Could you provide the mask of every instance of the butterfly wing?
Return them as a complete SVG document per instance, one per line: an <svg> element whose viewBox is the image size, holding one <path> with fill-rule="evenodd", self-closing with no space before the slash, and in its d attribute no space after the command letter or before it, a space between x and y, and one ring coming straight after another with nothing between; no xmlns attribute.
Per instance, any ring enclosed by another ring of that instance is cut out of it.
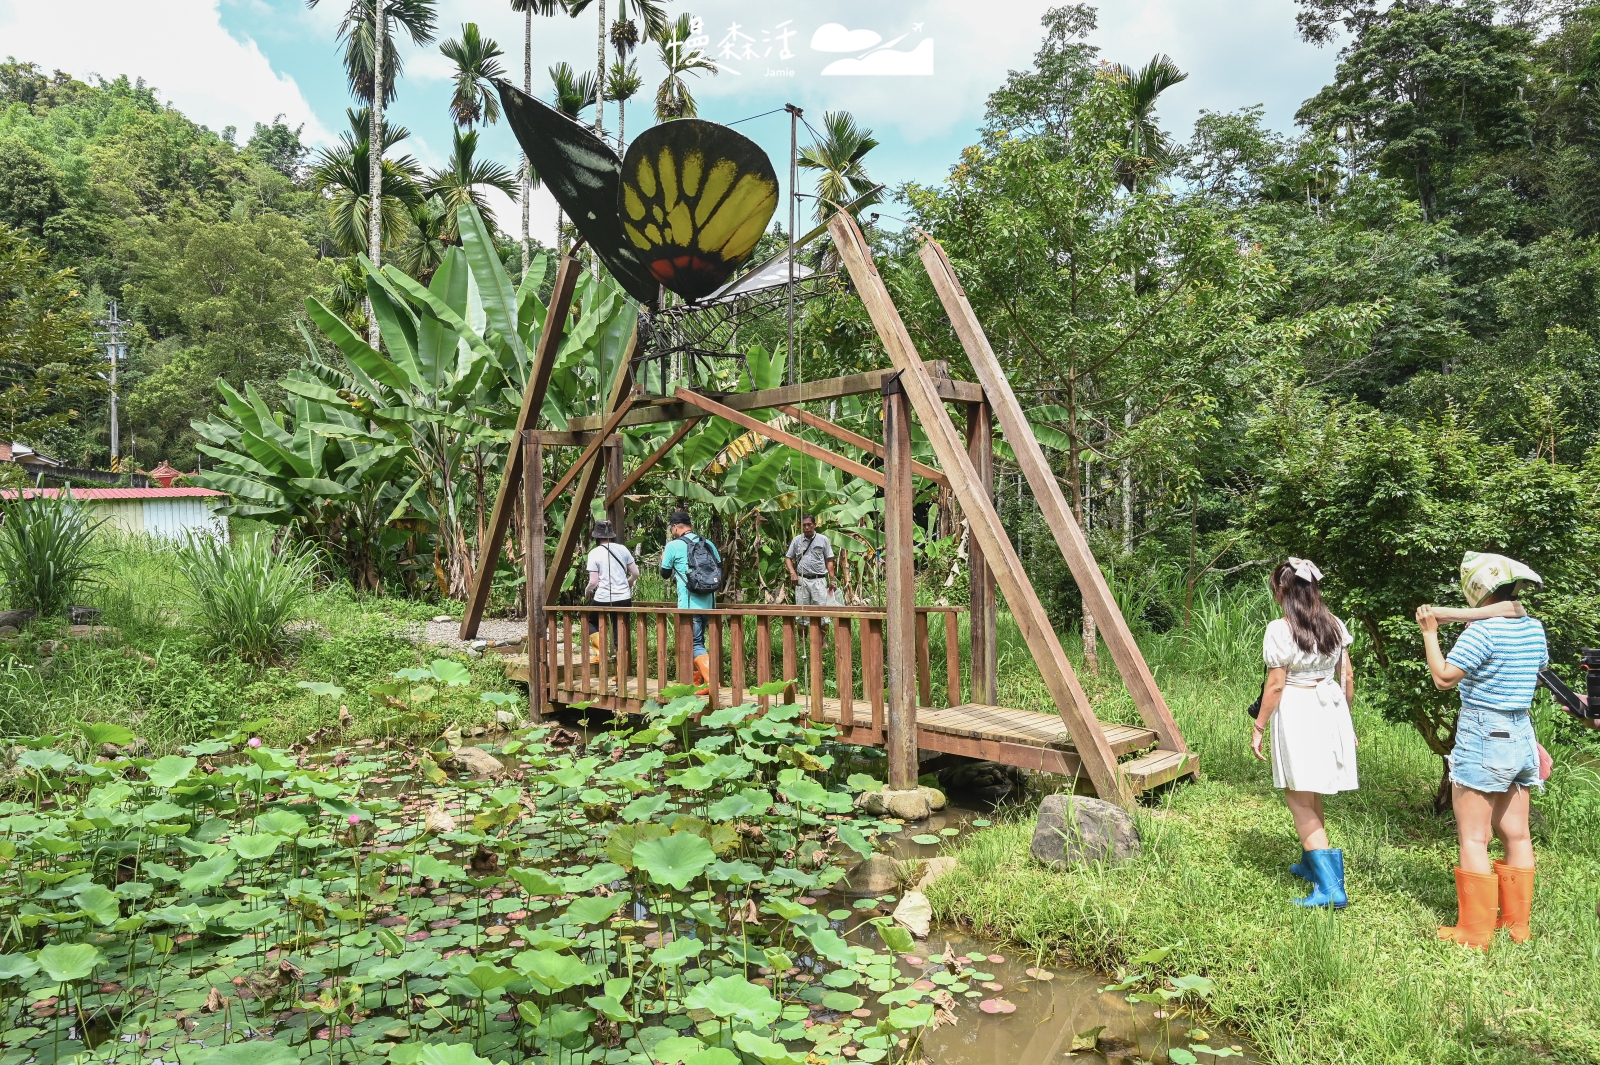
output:
<svg viewBox="0 0 1600 1065"><path fill-rule="evenodd" d="M631 144L622 165L620 227L631 250L656 282L692 302L719 289L755 249L778 203L778 186L775 172L765 152L750 139L723 125L696 119L678 119L649 128Z"/></svg>
<svg viewBox="0 0 1600 1065"><path fill-rule="evenodd" d="M624 235L617 212L621 160L594 132L505 81L496 82L509 125L534 169L575 227L625 290L641 303L654 304L659 291L657 282Z"/></svg>

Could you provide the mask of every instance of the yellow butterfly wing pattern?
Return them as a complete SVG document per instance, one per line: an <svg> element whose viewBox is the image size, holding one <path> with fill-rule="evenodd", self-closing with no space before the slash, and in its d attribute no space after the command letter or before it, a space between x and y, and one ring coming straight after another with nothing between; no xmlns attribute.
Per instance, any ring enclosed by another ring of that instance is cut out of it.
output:
<svg viewBox="0 0 1600 1065"><path fill-rule="evenodd" d="M630 145L622 164L620 219L625 237L638 259L664 287L693 302L719 289L752 254L776 208L779 194L777 177L765 152L756 143L725 126L697 119L679 119L649 128Z"/></svg>

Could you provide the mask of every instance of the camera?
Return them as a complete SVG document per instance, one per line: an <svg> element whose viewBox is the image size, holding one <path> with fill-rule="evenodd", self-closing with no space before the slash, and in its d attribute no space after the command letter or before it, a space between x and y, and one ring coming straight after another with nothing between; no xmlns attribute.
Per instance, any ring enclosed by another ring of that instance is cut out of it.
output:
<svg viewBox="0 0 1600 1065"><path fill-rule="evenodd" d="M1545 669L1539 672L1539 681L1550 691L1555 700L1574 716L1585 721L1600 720L1600 649L1582 649L1580 657L1580 666L1585 672L1585 699L1580 697L1551 669Z"/></svg>

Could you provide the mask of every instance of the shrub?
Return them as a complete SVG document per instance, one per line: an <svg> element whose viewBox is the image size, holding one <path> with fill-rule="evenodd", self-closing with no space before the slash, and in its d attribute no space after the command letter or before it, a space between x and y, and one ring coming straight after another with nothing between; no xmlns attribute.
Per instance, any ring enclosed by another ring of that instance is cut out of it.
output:
<svg viewBox="0 0 1600 1065"><path fill-rule="evenodd" d="M229 544L206 535L192 535L178 553L178 567L190 585L185 592L193 610L195 626L203 640L211 646L214 655L229 652L258 665L277 658L288 638L288 624L300 616L311 595L316 562L311 550L291 548L275 549L269 537L257 535Z"/></svg>
<svg viewBox="0 0 1600 1065"><path fill-rule="evenodd" d="M98 565L91 552L91 540L102 522L92 519L67 489L53 496L22 494L14 500L0 502L0 580L11 608L35 610L41 618L61 613L83 587L93 582Z"/></svg>

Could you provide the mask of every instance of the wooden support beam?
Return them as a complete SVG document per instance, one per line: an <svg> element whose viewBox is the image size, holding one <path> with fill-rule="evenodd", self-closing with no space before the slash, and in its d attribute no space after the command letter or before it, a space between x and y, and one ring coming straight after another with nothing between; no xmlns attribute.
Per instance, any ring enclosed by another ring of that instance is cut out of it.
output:
<svg viewBox="0 0 1600 1065"><path fill-rule="evenodd" d="M1141 653L1038 442L943 249L932 239L925 241L919 253L937 293L985 391L994 412L1080 590L1084 606L1096 621L1128 690L1145 724L1157 733L1161 748L1184 754L1190 751Z"/></svg>
<svg viewBox="0 0 1600 1065"><path fill-rule="evenodd" d="M621 401L617 409L608 416L606 424L602 431L594 436L586 448L557 482L545 497L544 504L546 508L550 507L572 482L588 465L594 458L605 441L633 404L636 394L630 391Z"/></svg>
<svg viewBox="0 0 1600 1065"><path fill-rule="evenodd" d="M1099 796L1127 807L1135 797L1122 776L1088 700L990 500L979 489L980 479L929 377L886 288L873 263L871 252L854 221L841 215L829 223L832 237L893 364L903 371L900 380L980 544L1065 724Z"/></svg>
<svg viewBox="0 0 1600 1065"><path fill-rule="evenodd" d="M614 445L607 444L604 451L606 472L605 481L607 491L604 497L606 510L614 528L617 540L624 541L626 534L625 524L626 504L620 493L613 490L624 481L623 448L619 443Z"/></svg>
<svg viewBox="0 0 1600 1065"><path fill-rule="evenodd" d="M998 703L997 682L997 611L994 576L976 536L969 536L969 630L971 702L992 705ZM976 490L994 503L994 479L992 427L992 412L987 402L967 405L967 450L978 478Z"/></svg>
<svg viewBox="0 0 1600 1065"><path fill-rule="evenodd" d="M563 259L558 271L539 340L535 348L514 432L536 428L570 312L574 289L583 268L578 260L569 256ZM479 563L465 607L459 638L466 641L475 638L488 598L494 573L503 545L522 473L522 456L518 438L513 434L488 528L486 542L481 545Z"/></svg>
<svg viewBox="0 0 1600 1065"><path fill-rule="evenodd" d="M841 398L845 396L880 393L884 379L897 373L895 369L880 369L852 375L749 392L710 394L712 398L735 410L746 411L769 409L786 404L800 404ZM695 410L672 398L660 397L650 400L641 400L620 425L624 428L648 424L678 421L695 415ZM944 401L960 403L983 401L983 390L977 383L940 378L933 382L934 389ZM602 415L577 417L568 422L571 431L593 431L604 423Z"/></svg>
<svg viewBox="0 0 1600 1065"><path fill-rule="evenodd" d="M675 392L685 404L694 406L708 413L732 422L782 445L787 446L869 482L881 488L886 483L882 473L743 413L680 387Z"/></svg>
<svg viewBox="0 0 1600 1065"><path fill-rule="evenodd" d="M661 447L649 456L615 487L610 489L606 498L606 505L608 509L628 491L640 478L657 464L678 445L693 427L703 420L703 416L695 416L689 418L673 432Z"/></svg>
<svg viewBox="0 0 1600 1065"><path fill-rule="evenodd" d="M910 406L898 375L884 385L885 477L885 514L884 523L886 578L885 661L887 676L887 723L888 787L892 790L914 789L917 785L917 677L913 518L914 490L911 477Z"/></svg>
<svg viewBox="0 0 1600 1065"><path fill-rule="evenodd" d="M881 459L885 456L883 445L812 413L792 405L784 404L775 408L807 425L850 445L865 450ZM912 459L911 466L913 474L948 488L950 483L942 472Z"/></svg>
<svg viewBox="0 0 1600 1065"><path fill-rule="evenodd" d="M574 492L545 582L545 602L550 604L555 599L589 521L590 508L598 487L602 470L599 464L587 463L578 475ZM626 346L603 411L607 419L633 394L631 364L638 342L638 329L636 325Z"/></svg>
<svg viewBox="0 0 1600 1065"><path fill-rule="evenodd" d="M547 447L587 447L596 435L592 432L579 432L552 430L523 430L524 434L532 433L534 438ZM618 433L605 438L603 446L610 446L621 443L622 438Z"/></svg>
<svg viewBox="0 0 1600 1065"><path fill-rule="evenodd" d="M524 592L526 601L529 702L530 719L537 724L541 719L547 697L548 679L545 673L547 624L543 592L545 573L545 512L543 502L543 445L532 431L522 433L524 506L526 521L524 552L526 578Z"/></svg>

